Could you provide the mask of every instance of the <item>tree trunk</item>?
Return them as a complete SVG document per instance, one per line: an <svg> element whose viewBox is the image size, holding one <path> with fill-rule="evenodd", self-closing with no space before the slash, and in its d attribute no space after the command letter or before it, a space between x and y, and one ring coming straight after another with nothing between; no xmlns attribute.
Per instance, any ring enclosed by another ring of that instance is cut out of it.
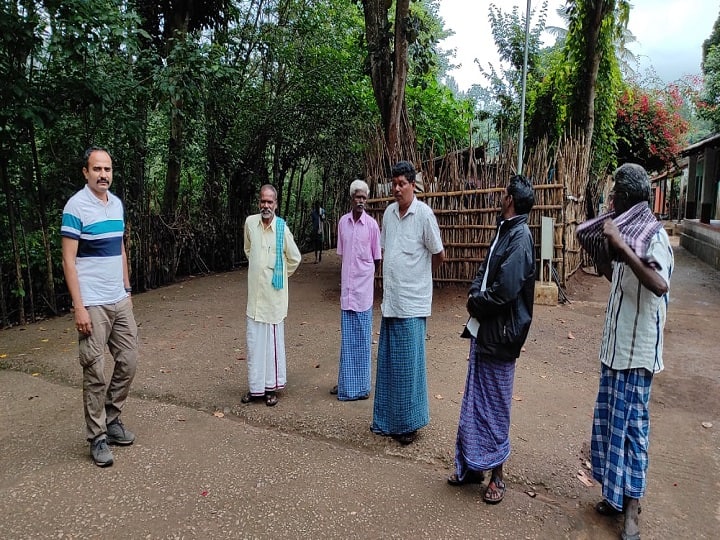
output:
<svg viewBox="0 0 720 540"><path fill-rule="evenodd" d="M366 37L370 66L370 75L376 102L381 115L383 130L389 158L392 162L402 157L404 139L414 139L403 119L407 117L405 98L405 88L408 70L408 42L406 28L410 0L396 0L394 46L391 50L391 39L388 12L393 2L385 0L363 0L366 29Z"/></svg>
<svg viewBox="0 0 720 540"><path fill-rule="evenodd" d="M168 157L166 177L163 205L163 213L168 219L172 220L176 213L179 194L181 171L181 158L183 146L183 134L184 124L182 115L180 112L182 105L182 100L172 101L171 119L170 117L170 133L168 141Z"/></svg>
<svg viewBox="0 0 720 540"><path fill-rule="evenodd" d="M598 47L601 29L605 16L612 11L614 2L608 2L604 0L596 0L592 4L592 11L586 22L585 33L586 39L585 60L585 67L583 75L583 80L580 86L581 93L581 125L587 142L586 149L586 156L589 161L591 153L595 114L595 101L598 71L600 63L600 51Z"/></svg>
<svg viewBox="0 0 720 540"><path fill-rule="evenodd" d="M57 307L54 283L54 277L52 251L51 243L49 239L49 229L47 219L45 190L40 167L36 143L34 126L31 123L29 137L30 139L34 170L34 177L36 184L36 190L38 202L39 220L40 220L44 251L47 270L45 276L46 280L47 302L48 306L55 315L57 315Z"/></svg>
<svg viewBox="0 0 720 540"><path fill-rule="evenodd" d="M408 42L406 30L406 22L409 11L409 0L397 0L396 5L395 35L394 46L394 71L392 79L392 84L388 107L389 111L388 131L386 133L389 153L393 160L402 158L402 140L405 135L403 128L406 124L402 121L407 117L405 98L405 88L408 71Z"/></svg>
<svg viewBox="0 0 720 540"><path fill-rule="evenodd" d="M16 286L15 293L18 298L18 320L21 324L25 324L26 320L25 309L24 305L25 289L22 273L22 257L18 243L17 234L15 210L15 201L13 195L13 191L9 181L7 168L8 162L4 156L0 158L0 180L7 201L6 205L8 214L8 223L10 231L11 242L15 264L15 274Z"/></svg>

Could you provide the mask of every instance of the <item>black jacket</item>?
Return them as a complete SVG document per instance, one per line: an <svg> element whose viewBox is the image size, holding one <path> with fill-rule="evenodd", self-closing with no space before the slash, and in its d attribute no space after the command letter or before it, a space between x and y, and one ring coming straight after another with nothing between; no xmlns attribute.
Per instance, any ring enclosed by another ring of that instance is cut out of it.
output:
<svg viewBox="0 0 720 540"><path fill-rule="evenodd" d="M532 318L534 299L535 275L535 253L533 239L527 223L527 215L520 215L510 220L506 220L499 226L497 243L490 258L485 292L481 290L488 259L481 264L475 279L470 287L467 305L468 312L480 322L476 342L476 353L502 360L513 360L518 357L528 334Z"/></svg>

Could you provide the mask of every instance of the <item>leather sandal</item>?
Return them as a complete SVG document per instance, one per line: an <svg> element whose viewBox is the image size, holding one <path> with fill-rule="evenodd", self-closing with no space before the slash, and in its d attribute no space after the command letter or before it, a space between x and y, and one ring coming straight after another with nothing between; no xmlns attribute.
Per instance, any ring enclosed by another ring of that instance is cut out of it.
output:
<svg viewBox="0 0 720 540"><path fill-rule="evenodd" d="M503 499L505 494L506 489L506 485L503 480L493 476L483 496L484 503L492 504L496 504L500 503Z"/></svg>

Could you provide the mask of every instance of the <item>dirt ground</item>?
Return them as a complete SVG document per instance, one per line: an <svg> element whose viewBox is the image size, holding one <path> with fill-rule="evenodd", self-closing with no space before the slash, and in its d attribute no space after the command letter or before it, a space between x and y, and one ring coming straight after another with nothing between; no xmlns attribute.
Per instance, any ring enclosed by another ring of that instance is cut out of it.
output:
<svg viewBox="0 0 720 540"><path fill-rule="evenodd" d="M211 414L217 413L250 426L359 451L365 456L415 464L442 483L452 469L455 434L466 370L468 342L458 337L467 316L464 308L465 288L445 287L434 291L433 314L428 323L427 362L432 422L408 448L371 433L372 400L342 404L327 393L336 382L339 341L339 260L333 252L325 252L322 263L312 264L313 254L305 255L300 269L290 280L290 311L286 326L288 357L288 386L273 409L258 403L242 405L239 398L246 390L244 318L247 273L243 270L191 279L134 297L135 311L140 330L141 360L131 395L142 403L166 403ZM536 307L532 330L517 366L511 429L512 455L505 468L510 490L499 510L526 520L518 537L535 538L616 538L621 522L596 516L591 506L601 497L597 483L587 486L587 448L598 375L597 353L609 283L580 271L572 279L567 291L571 304ZM671 298L665 337L665 371L656 377L652 389L650 468L641 521L643 538L716 538L720 519L720 360L717 346L720 327L717 310L720 305L720 274L676 246L676 266L671 285ZM61 387L80 388L80 373L76 359L76 339L70 315L0 332L0 367L39 376ZM375 343L380 315L378 290L375 308ZM499 531L488 529L477 537L500 537ZM476 493L478 514L487 510ZM82 440L82 425L77 426L76 438ZM165 537L162 528L149 537ZM415 523L422 530L421 515Z"/></svg>

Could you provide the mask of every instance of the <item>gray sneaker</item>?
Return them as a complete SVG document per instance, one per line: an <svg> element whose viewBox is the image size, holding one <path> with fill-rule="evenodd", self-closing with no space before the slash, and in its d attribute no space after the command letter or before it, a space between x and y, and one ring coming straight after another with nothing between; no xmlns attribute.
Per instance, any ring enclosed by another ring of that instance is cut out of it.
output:
<svg viewBox="0 0 720 540"><path fill-rule="evenodd" d="M119 417L107 425L107 443L113 445L125 446L133 444L135 437L134 433L125 428Z"/></svg>
<svg viewBox="0 0 720 540"><path fill-rule="evenodd" d="M91 443L91 451L92 457L96 465L103 467L111 466L114 462L112 453L107 443L107 438L102 435L95 438Z"/></svg>

